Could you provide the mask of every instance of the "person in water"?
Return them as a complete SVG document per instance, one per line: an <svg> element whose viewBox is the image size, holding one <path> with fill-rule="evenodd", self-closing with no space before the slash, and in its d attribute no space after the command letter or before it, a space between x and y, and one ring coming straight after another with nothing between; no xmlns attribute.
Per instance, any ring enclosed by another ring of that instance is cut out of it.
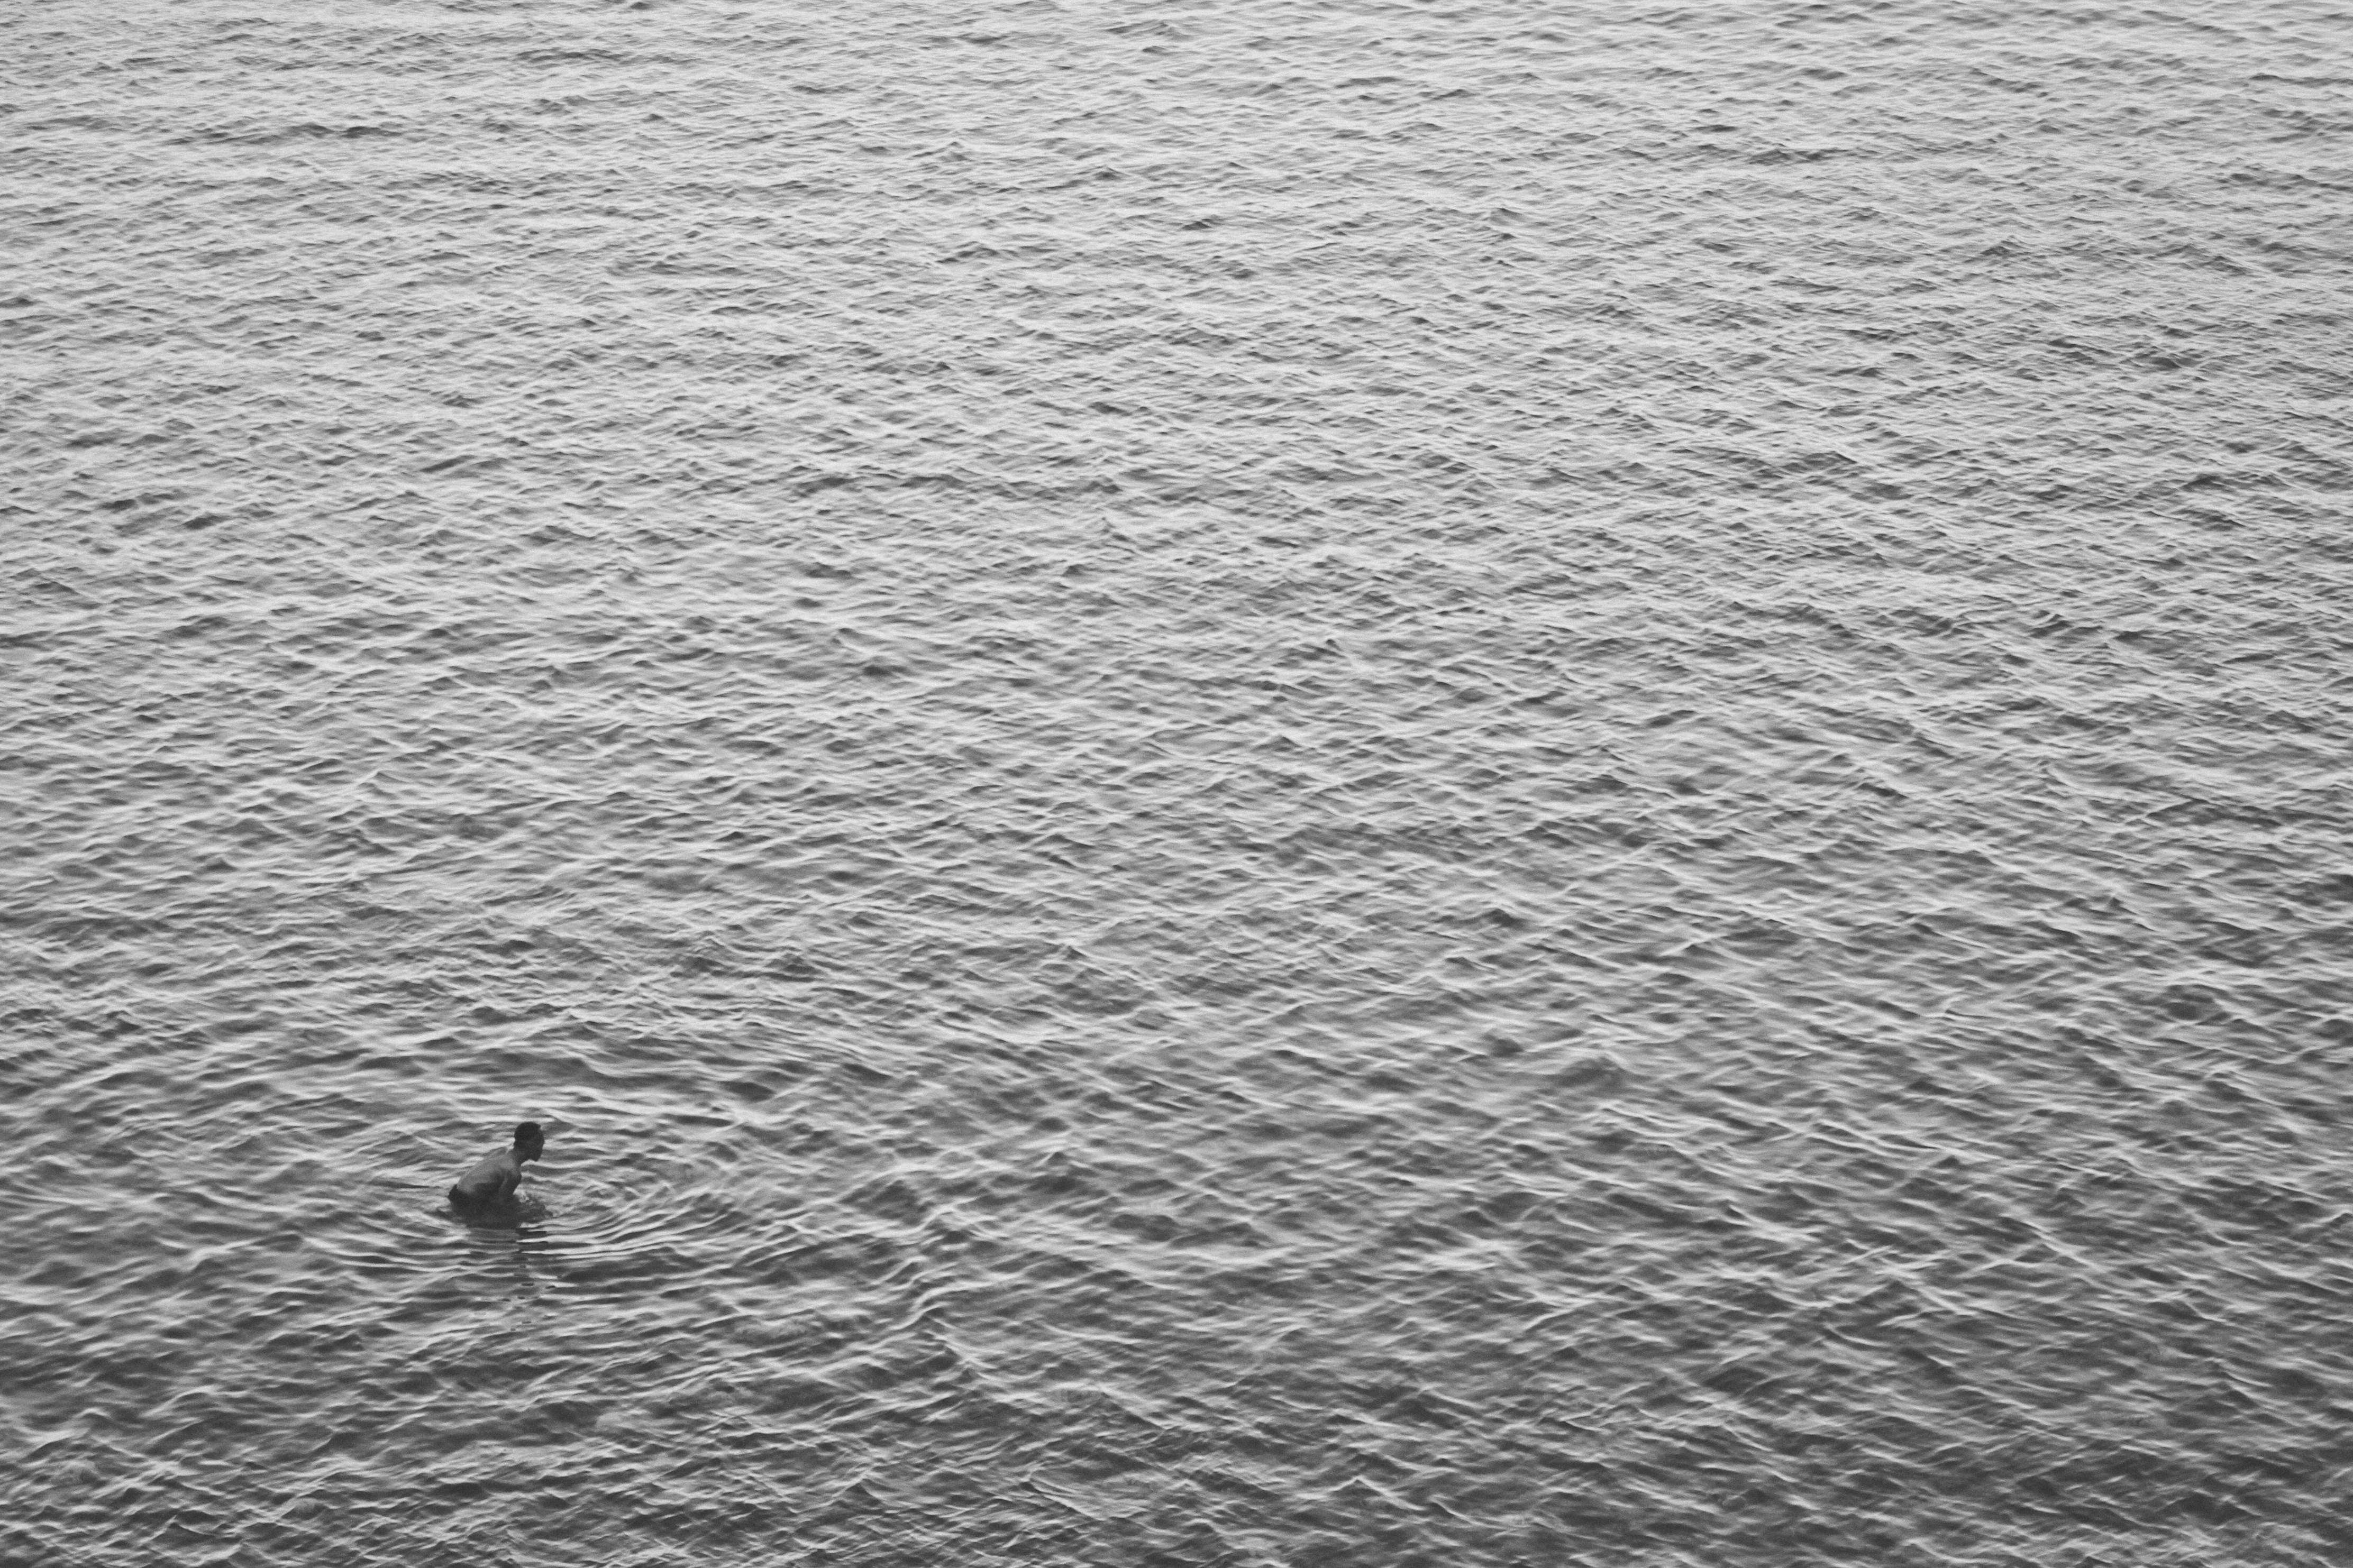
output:
<svg viewBox="0 0 2353 1568"><path fill-rule="evenodd" d="M521 1179L522 1163L541 1158L545 1140L539 1123L527 1121L517 1125L512 1148L486 1156L450 1188L448 1195L452 1206L461 1210L477 1210L503 1205L512 1200Z"/></svg>

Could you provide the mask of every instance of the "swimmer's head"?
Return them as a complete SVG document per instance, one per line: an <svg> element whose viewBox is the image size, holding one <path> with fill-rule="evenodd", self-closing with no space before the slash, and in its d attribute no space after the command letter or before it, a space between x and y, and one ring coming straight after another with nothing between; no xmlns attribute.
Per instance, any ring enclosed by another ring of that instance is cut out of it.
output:
<svg viewBox="0 0 2353 1568"><path fill-rule="evenodd" d="M514 1135L514 1147L518 1152L522 1152L526 1159L536 1159L544 1143L544 1135L539 1124L531 1121L517 1124Z"/></svg>

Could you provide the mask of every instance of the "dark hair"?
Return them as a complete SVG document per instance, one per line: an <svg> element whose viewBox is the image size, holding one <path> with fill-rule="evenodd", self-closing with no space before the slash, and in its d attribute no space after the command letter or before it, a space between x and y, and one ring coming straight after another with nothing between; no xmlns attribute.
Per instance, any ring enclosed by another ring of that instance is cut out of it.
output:
<svg viewBox="0 0 2353 1568"><path fill-rule="evenodd" d="M539 1124L533 1121L525 1121L518 1124L515 1130L514 1142L517 1146L531 1141L544 1141L544 1135Z"/></svg>

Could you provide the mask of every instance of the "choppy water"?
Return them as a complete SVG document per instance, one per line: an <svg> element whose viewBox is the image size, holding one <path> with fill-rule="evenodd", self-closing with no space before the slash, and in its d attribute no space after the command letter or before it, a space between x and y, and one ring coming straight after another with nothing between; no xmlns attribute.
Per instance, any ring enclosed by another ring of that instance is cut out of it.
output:
<svg viewBox="0 0 2353 1568"><path fill-rule="evenodd" d="M0 1558L11 1564L2306 1564L2344 1561L2353 1368L2348 1237L2348 268L2353 20L2327 5L1028 5L110 6L75 0L0 17L6 89L5 1078L0 1076ZM522 1115L553 1129L522 1228L459 1224L440 1194Z"/></svg>

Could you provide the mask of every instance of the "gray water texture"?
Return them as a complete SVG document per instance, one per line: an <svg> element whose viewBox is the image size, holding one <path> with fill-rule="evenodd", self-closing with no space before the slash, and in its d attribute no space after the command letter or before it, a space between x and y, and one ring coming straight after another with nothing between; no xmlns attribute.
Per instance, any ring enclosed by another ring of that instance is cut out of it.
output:
<svg viewBox="0 0 2353 1568"><path fill-rule="evenodd" d="M0 1560L16 1568L693 1565L2233 1568L2353 1561L2348 607L2353 17L2330 4L1393 4L1377 0L779 5L24 0L0 18L5 87L0 1142ZM551 1130L522 1215L465 1221L441 1194L527 1115Z"/></svg>

